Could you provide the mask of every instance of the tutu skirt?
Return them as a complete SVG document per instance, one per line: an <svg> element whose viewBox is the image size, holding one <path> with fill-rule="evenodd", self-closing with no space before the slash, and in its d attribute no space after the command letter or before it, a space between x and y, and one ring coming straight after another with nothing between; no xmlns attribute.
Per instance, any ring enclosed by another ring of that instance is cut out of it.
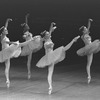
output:
<svg viewBox="0 0 100 100"><path fill-rule="evenodd" d="M21 47L20 49L19 44L17 45L11 44L10 46L6 48L1 51L0 52L0 62L3 62L7 60L8 59L14 58L15 56L15 58L19 56L21 53Z"/></svg>
<svg viewBox="0 0 100 100"><path fill-rule="evenodd" d="M22 46L21 56L25 56L30 54L30 52L35 52L41 49L43 45L42 41L37 41L33 40L29 42L29 44L23 47Z"/></svg>
<svg viewBox="0 0 100 100"><path fill-rule="evenodd" d="M53 62L55 64L62 61L63 59L64 61L65 55L65 51L63 46L62 46L58 48L53 51L52 49L48 54L47 54L42 57L38 62L36 65L37 67L42 68L43 68L52 64Z"/></svg>
<svg viewBox="0 0 100 100"><path fill-rule="evenodd" d="M85 46L77 51L77 53L79 56L83 56L88 55L92 53L96 53L100 51L100 41L98 40L93 41L92 43Z"/></svg>

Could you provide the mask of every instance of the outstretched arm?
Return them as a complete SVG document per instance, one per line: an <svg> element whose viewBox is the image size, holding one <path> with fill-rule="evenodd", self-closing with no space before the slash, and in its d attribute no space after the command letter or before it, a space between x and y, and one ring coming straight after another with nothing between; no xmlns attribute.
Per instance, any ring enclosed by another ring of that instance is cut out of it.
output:
<svg viewBox="0 0 100 100"><path fill-rule="evenodd" d="M15 42L6 41L7 44L12 44L17 45L17 43Z"/></svg>
<svg viewBox="0 0 100 100"><path fill-rule="evenodd" d="M30 41L31 43L31 41L35 39L33 38L30 39L24 42L20 43L19 42L19 47L22 47L28 45Z"/></svg>
<svg viewBox="0 0 100 100"><path fill-rule="evenodd" d="M78 38L79 40L80 36L78 36L74 38L69 44L64 47L64 48L66 52L69 48L70 50L70 48L73 44L73 43L77 41Z"/></svg>

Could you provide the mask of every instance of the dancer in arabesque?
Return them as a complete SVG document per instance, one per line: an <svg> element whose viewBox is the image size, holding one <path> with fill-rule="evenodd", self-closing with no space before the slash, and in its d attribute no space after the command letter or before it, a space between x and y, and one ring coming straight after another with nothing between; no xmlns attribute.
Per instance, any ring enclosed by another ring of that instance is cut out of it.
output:
<svg viewBox="0 0 100 100"><path fill-rule="evenodd" d="M92 42L91 36L88 34L90 34L90 30L91 22L94 20L90 19L88 21L88 27L84 26L83 26L79 29L83 29L82 33L83 31L83 36L82 34L81 38L83 41L85 45L84 47L80 48L77 52L78 55L81 56L87 56L87 63L86 68L88 76L87 78L88 80L88 85L90 83L91 79L91 75L90 70L93 58L93 54L96 53L98 53L100 50L100 40L97 39Z"/></svg>
<svg viewBox="0 0 100 100"><path fill-rule="evenodd" d="M48 94L51 94L52 92L52 88L53 90L52 85L52 78L54 69L54 65L58 63L59 62L63 61L65 57L66 53L67 50L70 49L70 48L74 42L76 42L79 37L80 39L80 36L75 37L68 45L59 47L57 49L53 50L54 44L52 40L51 39L51 34L56 28L56 26L53 26L56 24L53 22L52 21L51 26L49 32L47 31L44 32L45 35L44 38L45 43L44 41L45 55L38 61L39 62L35 65L40 68L44 68L44 67L48 66L48 75L47 80L48 78L49 89Z"/></svg>
<svg viewBox="0 0 100 100"><path fill-rule="evenodd" d="M31 66L32 54L40 50L43 46L43 40L41 36L39 35L33 36L33 35L29 30L30 28L28 24L28 18L29 14L28 13L25 17L25 23L20 25L23 26L24 26L23 37L25 40L26 41L27 41L33 38L33 41L31 41L26 45L21 48L21 55L19 56L27 56L27 63L28 75L28 79L32 78L31 77Z"/></svg>

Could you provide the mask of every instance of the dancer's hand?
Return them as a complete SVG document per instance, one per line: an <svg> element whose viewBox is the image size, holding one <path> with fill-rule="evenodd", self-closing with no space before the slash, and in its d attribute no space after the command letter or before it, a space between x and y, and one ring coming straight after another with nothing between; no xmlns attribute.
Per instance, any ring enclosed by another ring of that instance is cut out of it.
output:
<svg viewBox="0 0 100 100"><path fill-rule="evenodd" d="M17 45L19 44L15 42L12 44Z"/></svg>
<svg viewBox="0 0 100 100"><path fill-rule="evenodd" d="M19 43L19 41L15 42L13 42L14 45L18 45Z"/></svg>
<svg viewBox="0 0 100 100"><path fill-rule="evenodd" d="M35 35L34 37L30 38L30 40L34 40Z"/></svg>
<svg viewBox="0 0 100 100"><path fill-rule="evenodd" d="M51 23L54 25L56 25L56 23L54 22Z"/></svg>
<svg viewBox="0 0 100 100"><path fill-rule="evenodd" d="M89 20L92 21L94 20L90 18Z"/></svg>
<svg viewBox="0 0 100 100"><path fill-rule="evenodd" d="M54 26L53 29L54 30L58 27Z"/></svg>
<svg viewBox="0 0 100 100"><path fill-rule="evenodd" d="M74 42L75 42L81 37L79 36L78 36L74 38L73 41Z"/></svg>

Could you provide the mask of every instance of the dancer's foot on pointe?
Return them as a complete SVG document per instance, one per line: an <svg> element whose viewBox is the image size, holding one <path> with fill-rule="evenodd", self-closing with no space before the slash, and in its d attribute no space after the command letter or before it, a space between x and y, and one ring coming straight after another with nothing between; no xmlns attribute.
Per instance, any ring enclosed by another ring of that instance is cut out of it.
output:
<svg viewBox="0 0 100 100"><path fill-rule="evenodd" d="M48 92L49 96L52 92L52 87L50 87Z"/></svg>
<svg viewBox="0 0 100 100"><path fill-rule="evenodd" d="M28 79L30 79L31 78L31 74L28 74Z"/></svg>
<svg viewBox="0 0 100 100"><path fill-rule="evenodd" d="M88 85L90 83L91 79L91 77L88 77Z"/></svg>
<svg viewBox="0 0 100 100"><path fill-rule="evenodd" d="M10 81L6 81L7 87L8 89L10 86Z"/></svg>

